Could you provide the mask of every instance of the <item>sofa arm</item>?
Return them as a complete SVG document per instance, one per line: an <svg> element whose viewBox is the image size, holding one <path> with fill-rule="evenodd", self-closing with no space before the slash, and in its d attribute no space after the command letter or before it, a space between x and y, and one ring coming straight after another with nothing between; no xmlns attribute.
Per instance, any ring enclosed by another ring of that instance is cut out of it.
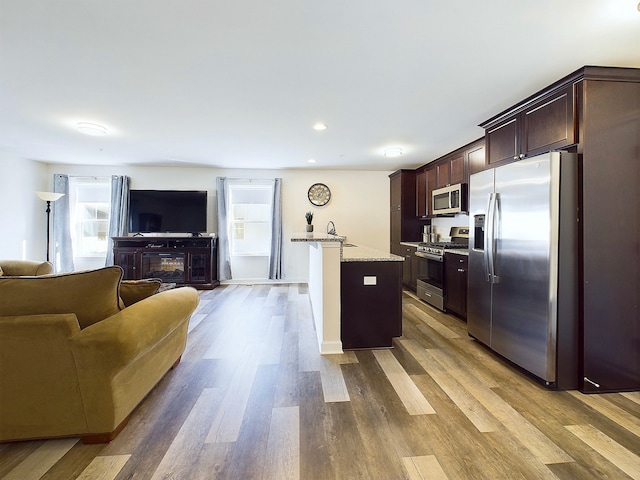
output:
<svg viewBox="0 0 640 480"><path fill-rule="evenodd" d="M115 373L122 366L130 363L150 349L173 331L189 320L199 301L198 291L190 287L183 287L159 293L138 302L111 316L84 329L74 338L72 347L78 364L103 368L113 368Z"/></svg>
<svg viewBox="0 0 640 480"><path fill-rule="evenodd" d="M0 440L22 439L73 434L86 432L86 423L74 359L69 345L72 338L81 332L75 314L44 314L39 315L10 316L0 317Z"/></svg>
<svg viewBox="0 0 640 480"><path fill-rule="evenodd" d="M10 260L0 260L0 265L2 268L4 276L39 276L53 273L53 267L52 263L45 261Z"/></svg>
<svg viewBox="0 0 640 480"><path fill-rule="evenodd" d="M197 306L199 299L198 293L190 286L153 295L101 321L86 328L73 338L71 347L74 355L89 431L97 434L114 431L171 367L183 352L186 344L189 318Z"/></svg>

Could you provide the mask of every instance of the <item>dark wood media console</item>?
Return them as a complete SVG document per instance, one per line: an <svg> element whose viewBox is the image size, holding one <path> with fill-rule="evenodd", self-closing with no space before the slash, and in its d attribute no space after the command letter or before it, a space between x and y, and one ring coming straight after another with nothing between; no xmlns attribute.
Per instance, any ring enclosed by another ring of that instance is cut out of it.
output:
<svg viewBox="0 0 640 480"><path fill-rule="evenodd" d="M113 237L114 247L114 263L124 268L124 279L133 280L148 278L160 278L164 282L191 286L198 289L211 289L219 285L217 269L217 238L209 237Z"/></svg>

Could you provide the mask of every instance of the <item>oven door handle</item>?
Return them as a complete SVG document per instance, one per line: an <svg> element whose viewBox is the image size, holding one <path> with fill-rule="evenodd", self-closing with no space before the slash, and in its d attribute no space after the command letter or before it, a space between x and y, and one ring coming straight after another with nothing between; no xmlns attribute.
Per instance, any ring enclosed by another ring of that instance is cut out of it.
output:
<svg viewBox="0 0 640 480"><path fill-rule="evenodd" d="M443 262L443 257L439 255L432 254L424 252L415 252L415 255L421 258L424 258L440 262Z"/></svg>

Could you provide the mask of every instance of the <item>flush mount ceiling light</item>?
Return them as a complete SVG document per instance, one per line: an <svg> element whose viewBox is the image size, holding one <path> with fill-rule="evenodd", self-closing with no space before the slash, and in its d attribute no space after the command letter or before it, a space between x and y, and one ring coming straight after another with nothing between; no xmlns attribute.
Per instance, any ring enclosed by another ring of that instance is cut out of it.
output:
<svg viewBox="0 0 640 480"><path fill-rule="evenodd" d="M316 160L312 158L308 160L308 163L316 163Z"/></svg>
<svg viewBox="0 0 640 480"><path fill-rule="evenodd" d="M313 129L319 131L323 131L327 129L327 125L323 123L316 123L313 127Z"/></svg>
<svg viewBox="0 0 640 480"><path fill-rule="evenodd" d="M107 132L106 127L96 124L84 122L77 123L78 130L83 133L88 135L97 136L106 136Z"/></svg>
<svg viewBox="0 0 640 480"><path fill-rule="evenodd" d="M391 147L384 150L384 155L387 157L398 157L402 155L402 148L398 147Z"/></svg>

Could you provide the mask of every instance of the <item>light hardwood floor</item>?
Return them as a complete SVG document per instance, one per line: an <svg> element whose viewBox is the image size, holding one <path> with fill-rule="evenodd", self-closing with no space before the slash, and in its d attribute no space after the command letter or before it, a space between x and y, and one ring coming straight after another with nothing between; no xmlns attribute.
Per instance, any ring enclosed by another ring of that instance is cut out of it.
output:
<svg viewBox="0 0 640 480"><path fill-rule="evenodd" d="M48 479L81 480L138 479L301 479L305 480L350 479L611 479L640 478L640 393L588 395L572 392L549 391L486 350L467 336L465 322L434 310L405 291L403 298L404 333L389 350L353 351L338 356L319 356L306 285L228 285L201 293L201 304L191 320L187 349L179 366L168 374L135 411L128 426L110 445L83 445L77 438L0 444L0 478L13 480Z"/></svg>

